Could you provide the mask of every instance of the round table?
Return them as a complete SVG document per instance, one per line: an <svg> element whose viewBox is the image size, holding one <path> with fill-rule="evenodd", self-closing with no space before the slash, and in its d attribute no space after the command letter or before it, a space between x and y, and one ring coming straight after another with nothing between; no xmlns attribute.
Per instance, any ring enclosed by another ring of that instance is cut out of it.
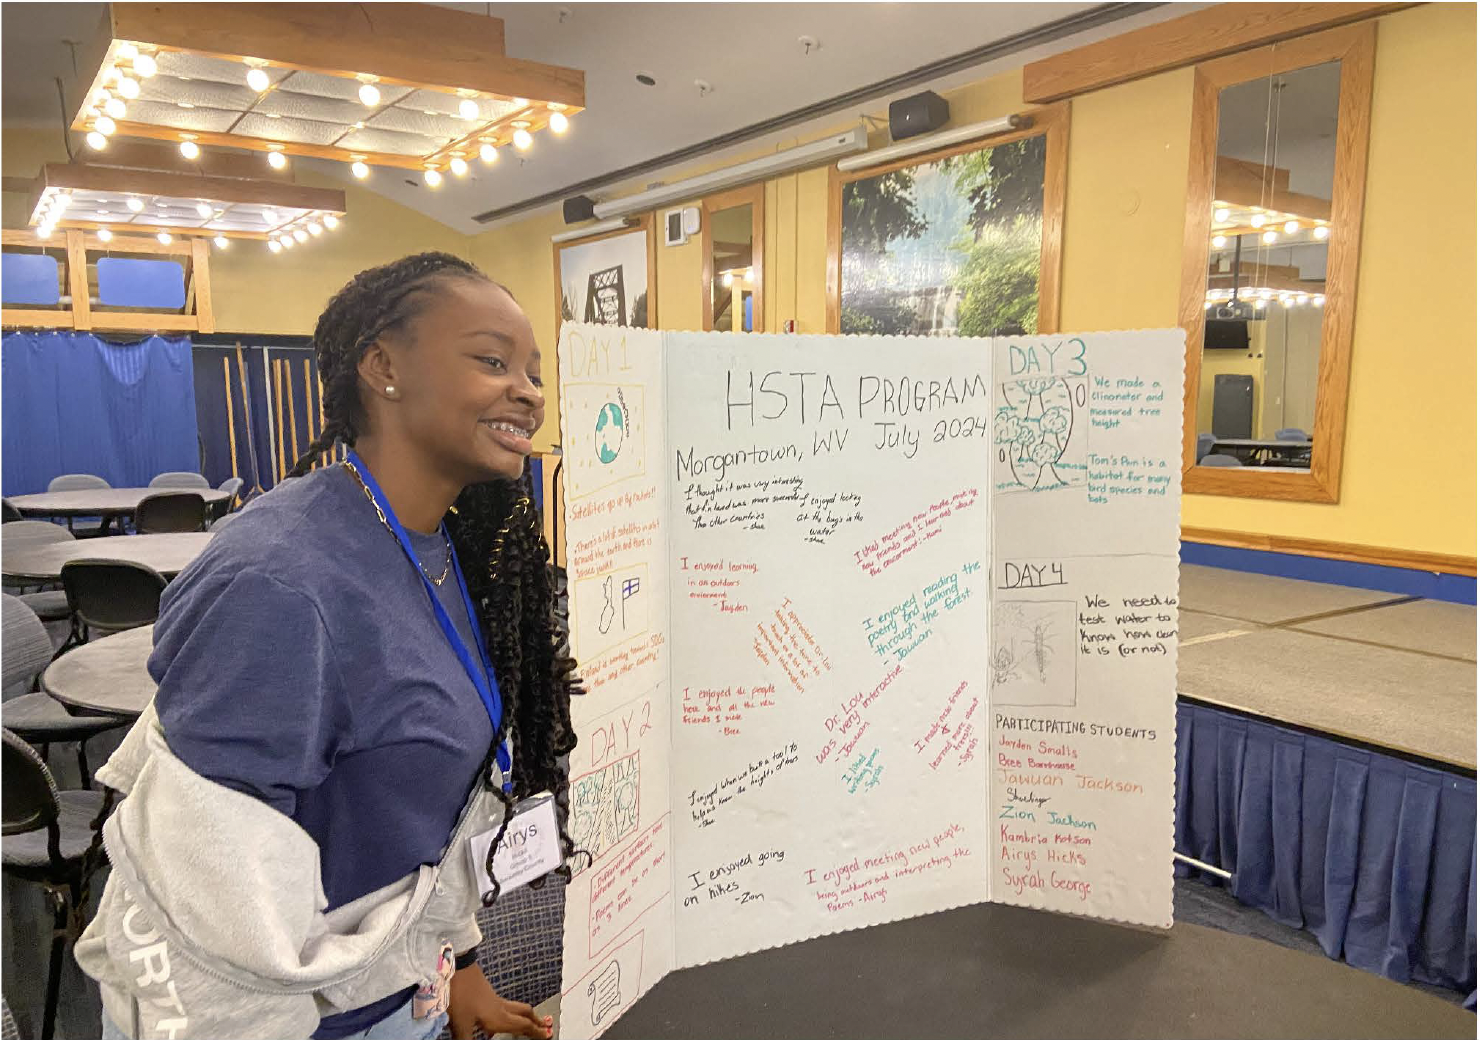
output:
<svg viewBox="0 0 1480 1040"><path fill-rule="evenodd" d="M201 495L207 506L223 502L230 497L227 492L211 488L157 488L104 488L40 493L13 497L6 500L25 516L32 517L123 517L132 516L143 498L157 494L187 492Z"/></svg>
<svg viewBox="0 0 1480 1040"><path fill-rule="evenodd" d="M147 671L147 662L153 648L153 629L151 625L99 638L73 649L50 664L42 675L42 688L62 704L80 713L134 718L141 714L155 694L156 685Z"/></svg>
<svg viewBox="0 0 1480 1040"><path fill-rule="evenodd" d="M115 560L139 563L152 568L167 578L174 577L205 550L212 536L209 532L119 536L97 539L89 539L9 547L0 556L0 571L8 578L37 582L52 582L60 580L62 565L75 560Z"/></svg>

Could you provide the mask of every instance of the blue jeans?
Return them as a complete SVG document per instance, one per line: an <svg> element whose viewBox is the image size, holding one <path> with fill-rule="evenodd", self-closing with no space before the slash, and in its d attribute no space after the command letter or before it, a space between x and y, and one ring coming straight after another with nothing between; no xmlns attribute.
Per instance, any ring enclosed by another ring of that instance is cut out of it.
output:
<svg viewBox="0 0 1480 1040"><path fill-rule="evenodd" d="M449 1016L445 1013L425 1019L413 1019L411 998L402 1007L364 1032L353 1034L343 1040L435 1040L447 1026ZM127 1040L127 1035L115 1025L105 1013L102 1017L102 1040Z"/></svg>

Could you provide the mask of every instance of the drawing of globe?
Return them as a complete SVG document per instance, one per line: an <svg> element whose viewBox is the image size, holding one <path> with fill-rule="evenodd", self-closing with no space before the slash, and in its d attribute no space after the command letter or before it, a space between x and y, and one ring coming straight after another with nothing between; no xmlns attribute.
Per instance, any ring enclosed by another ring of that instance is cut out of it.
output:
<svg viewBox="0 0 1480 1040"><path fill-rule="evenodd" d="M602 408L597 417L595 425L595 439L598 459L604 464L610 464L617 459L625 436L625 430L622 410L616 403L608 402Z"/></svg>

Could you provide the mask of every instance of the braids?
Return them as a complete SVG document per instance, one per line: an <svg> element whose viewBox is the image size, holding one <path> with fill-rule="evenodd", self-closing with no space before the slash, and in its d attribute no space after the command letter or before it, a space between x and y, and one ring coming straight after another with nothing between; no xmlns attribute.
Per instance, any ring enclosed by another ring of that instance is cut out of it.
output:
<svg viewBox="0 0 1480 1040"><path fill-rule="evenodd" d="M491 785L505 807L504 820L489 854L499 847L516 800L547 790L555 794L560 839L567 859L578 853L568 833L567 774L561 760L577 745L569 713L575 663L568 654L555 618L555 592L549 550L535 506L528 464L518 481L493 481L464 488L446 522L490 651L503 705L503 714L479 776L489 778L496 749L509 737L513 752L512 795ZM456 277L488 281L474 265L449 254L429 251L361 272L332 298L316 324L313 342L323 389L324 430L294 466L291 476L305 475L337 441L353 446L365 423L365 409L360 399L358 365L366 350L383 334L406 323L418 310L414 299L441 278ZM498 895L497 880L489 902Z"/></svg>

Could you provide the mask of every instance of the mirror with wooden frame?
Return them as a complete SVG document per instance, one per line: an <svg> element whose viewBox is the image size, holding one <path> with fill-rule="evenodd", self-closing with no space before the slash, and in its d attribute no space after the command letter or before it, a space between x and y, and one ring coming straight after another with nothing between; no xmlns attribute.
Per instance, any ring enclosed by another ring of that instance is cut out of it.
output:
<svg viewBox="0 0 1480 1040"><path fill-rule="evenodd" d="M1368 23L1307 36L1208 62L1195 72L1193 126L1180 318L1188 335L1184 395L1184 492L1319 502L1338 501L1367 152L1375 26Z"/></svg>
<svg viewBox="0 0 1480 1040"><path fill-rule="evenodd" d="M709 331L763 332L764 241L764 185L757 184L705 198L701 208L704 298L704 330Z"/></svg>

